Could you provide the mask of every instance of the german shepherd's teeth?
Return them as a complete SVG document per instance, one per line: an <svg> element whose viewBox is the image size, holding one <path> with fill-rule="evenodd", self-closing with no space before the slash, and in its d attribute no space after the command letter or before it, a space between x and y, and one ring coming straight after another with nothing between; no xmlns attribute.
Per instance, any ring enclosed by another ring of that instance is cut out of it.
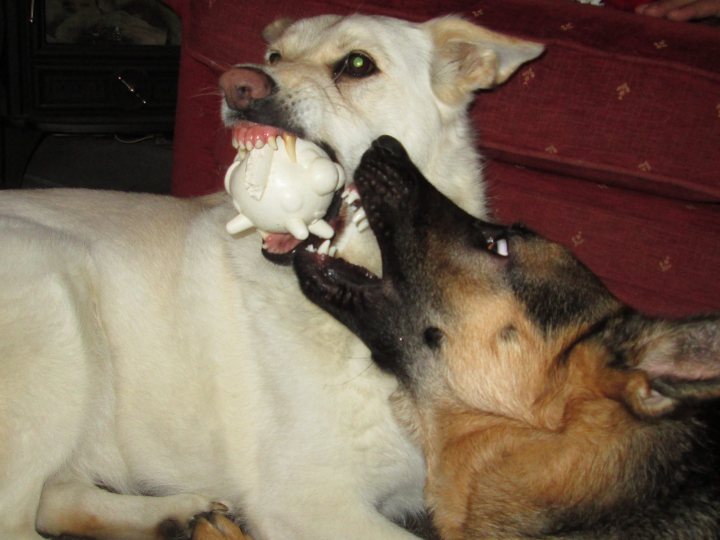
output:
<svg viewBox="0 0 720 540"><path fill-rule="evenodd" d="M496 253L501 256L506 257L509 255L508 244L507 240L503 238L500 239L496 241Z"/></svg>
<svg viewBox="0 0 720 540"><path fill-rule="evenodd" d="M355 212L352 218L353 223L357 224L357 223L361 221L367 217L364 208L360 207Z"/></svg>
<svg viewBox="0 0 720 540"><path fill-rule="evenodd" d="M325 240L320 246L317 251L318 254L323 255L327 255L329 254L330 244L330 240Z"/></svg>
<svg viewBox="0 0 720 540"><path fill-rule="evenodd" d="M346 192L343 194L345 199L345 202L347 205L351 205L356 202L360 200L360 195L356 191L352 191L350 192Z"/></svg>

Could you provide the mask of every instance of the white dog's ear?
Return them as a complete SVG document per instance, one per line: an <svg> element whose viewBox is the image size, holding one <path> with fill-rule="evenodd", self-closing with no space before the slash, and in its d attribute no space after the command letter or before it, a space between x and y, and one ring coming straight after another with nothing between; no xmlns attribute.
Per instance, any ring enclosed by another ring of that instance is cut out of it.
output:
<svg viewBox="0 0 720 540"><path fill-rule="evenodd" d="M433 19L423 24L431 36L435 47L431 70L433 88L439 98L445 102L454 105L462 105L470 101L475 90L491 88L506 81L520 65L536 58L543 52L544 48L541 44L522 40L491 31L454 16Z"/></svg>
<svg viewBox="0 0 720 540"><path fill-rule="evenodd" d="M293 20L289 18L281 18L273 22L266 26L262 33L262 36L265 42L269 44L279 38L282 34L289 26L293 24Z"/></svg>

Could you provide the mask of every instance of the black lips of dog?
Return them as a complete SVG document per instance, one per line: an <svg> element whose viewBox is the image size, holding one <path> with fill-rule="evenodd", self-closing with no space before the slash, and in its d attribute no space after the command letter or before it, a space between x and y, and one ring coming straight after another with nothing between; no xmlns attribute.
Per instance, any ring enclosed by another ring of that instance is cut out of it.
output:
<svg viewBox="0 0 720 540"><path fill-rule="evenodd" d="M503 234L501 227L481 223L454 205L427 181L411 161L402 145L392 137L384 136L377 139L363 157L355 173L355 182L370 224L381 249L383 274L381 278L360 267L339 259L307 252L297 252L294 264L301 288L308 298L331 314L362 339L372 352L374 360L379 366L396 374L402 379L407 378L412 367L403 360L412 356L414 365L418 363L424 350L436 348L443 337L437 321L443 318L441 293L425 276L434 272L434 265L439 264L426 256L431 243L469 242L484 246L489 236ZM405 317L410 309L413 317Z"/></svg>

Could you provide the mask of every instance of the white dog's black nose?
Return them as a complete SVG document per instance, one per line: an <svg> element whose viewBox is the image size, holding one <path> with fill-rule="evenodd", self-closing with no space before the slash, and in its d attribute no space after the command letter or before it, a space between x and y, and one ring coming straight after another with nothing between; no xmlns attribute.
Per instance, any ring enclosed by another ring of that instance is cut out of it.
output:
<svg viewBox="0 0 720 540"><path fill-rule="evenodd" d="M244 66L230 69L221 75L219 82L220 87L223 93L228 106L232 109L240 111L248 108L252 102L269 96L273 91L275 85L273 80L260 69L250 66Z"/></svg>

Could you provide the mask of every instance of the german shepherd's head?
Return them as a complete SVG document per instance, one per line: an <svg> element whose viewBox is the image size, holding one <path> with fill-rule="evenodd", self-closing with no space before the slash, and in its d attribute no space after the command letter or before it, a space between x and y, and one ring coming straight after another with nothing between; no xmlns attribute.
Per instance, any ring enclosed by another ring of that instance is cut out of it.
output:
<svg viewBox="0 0 720 540"><path fill-rule="evenodd" d="M401 383L395 411L424 447L428 463L427 497L443 539L511 537L716 538L720 532L719 436L712 423L720 390L720 317L712 316L675 321L646 318L619 302L588 269L563 248L520 226L500 226L475 219L451 203L422 176L397 140L381 136L365 154L354 178L382 254L383 277L338 259L306 252L296 254L295 269L305 294L358 335L371 350L375 363L398 376Z"/></svg>

